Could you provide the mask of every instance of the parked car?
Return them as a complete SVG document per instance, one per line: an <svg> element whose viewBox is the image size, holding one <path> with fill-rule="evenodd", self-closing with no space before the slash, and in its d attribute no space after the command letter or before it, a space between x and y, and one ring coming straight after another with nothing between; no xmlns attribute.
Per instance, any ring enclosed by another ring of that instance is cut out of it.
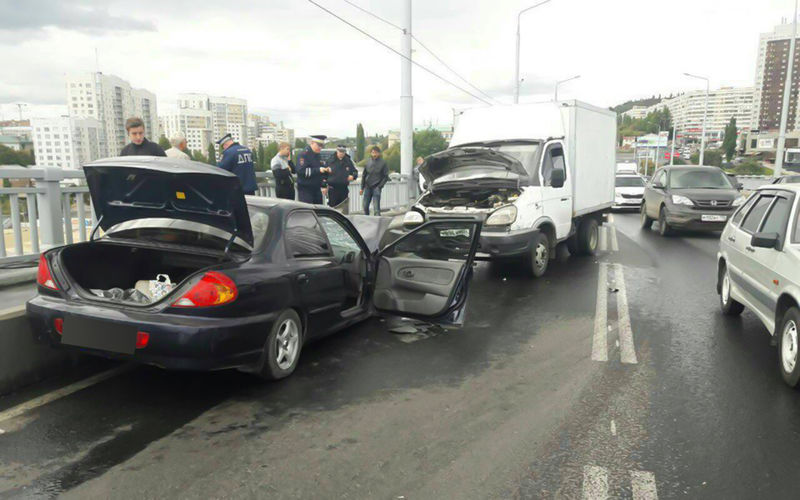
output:
<svg viewBox="0 0 800 500"><path fill-rule="evenodd" d="M669 236L675 228L697 231L721 231L734 210L744 202L745 198L736 186L720 168L701 166L665 166L656 171L645 189L643 202L641 206L641 225L643 229L650 229L653 221L658 221L658 231L663 236Z"/></svg>
<svg viewBox="0 0 800 500"><path fill-rule="evenodd" d="M127 157L98 160L83 167L103 237L92 236L91 241L54 248L41 255L37 279L38 295L27 303L27 312L37 339L88 354L135 361L172 369L212 370L234 368L274 380L292 374L304 343L333 333L378 313L395 314L445 325L461 325L482 222L469 218L445 218L425 224L380 250L378 243L390 219L362 216L352 221L332 209L284 200L244 197L237 176L201 163L149 157ZM147 300L136 294L141 280L153 280L159 275L167 275L175 286L164 295Z"/></svg>
<svg viewBox="0 0 800 500"><path fill-rule="evenodd" d="M615 197L613 209L632 209L639 210L641 206L645 187L645 181L639 174L621 174L618 172L615 179Z"/></svg>
<svg viewBox="0 0 800 500"><path fill-rule="evenodd" d="M480 259L517 259L533 277L543 276L558 243L566 243L573 254L594 254L597 248L598 228L614 201L615 149L616 120L613 112L576 101L557 103L544 103L466 110L459 117L449 149L427 157L418 170L426 182L427 190L405 216L405 225L410 228L429 220L460 214L475 215L485 220L480 242Z"/></svg>
<svg viewBox="0 0 800 500"><path fill-rule="evenodd" d="M720 295L720 305L723 313L731 316L741 314L745 307L760 319L779 348L778 364L782 377L790 386L795 387L800 379L800 363L798 357L800 318L800 253L800 219L798 215L800 186L793 184L776 186L764 186L756 189L749 199L735 214L722 233L717 268L717 291Z"/></svg>

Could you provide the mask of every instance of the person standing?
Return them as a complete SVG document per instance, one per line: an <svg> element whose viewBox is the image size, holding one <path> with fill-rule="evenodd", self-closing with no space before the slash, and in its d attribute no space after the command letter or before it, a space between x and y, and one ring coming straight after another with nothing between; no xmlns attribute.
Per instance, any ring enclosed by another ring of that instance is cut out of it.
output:
<svg viewBox="0 0 800 500"><path fill-rule="evenodd" d="M343 214L348 214L349 186L350 182L356 180L358 176L358 172L350 156L346 153L346 146L340 145L337 148L336 154L328 166L330 172L327 177L328 197L328 202L329 206L341 210Z"/></svg>
<svg viewBox="0 0 800 500"><path fill-rule="evenodd" d="M165 153L167 157L188 160L192 158L186 153L187 146L187 142L185 136L181 133L175 133L170 139L170 143L172 147L168 149Z"/></svg>
<svg viewBox="0 0 800 500"><path fill-rule="evenodd" d="M419 168L424 164L424 159L422 156L418 156L415 162L415 165L412 172L414 188L414 198L418 197L424 191L423 184L421 180Z"/></svg>
<svg viewBox="0 0 800 500"><path fill-rule="evenodd" d="M255 171L252 159L252 153L249 148L241 145L233 140L231 134L227 134L217 141L223 151L222 157L217 166L235 174L239 178L243 191L245 195L254 195L257 189L257 184L255 176Z"/></svg>
<svg viewBox="0 0 800 500"><path fill-rule="evenodd" d="M125 127L131 142L124 147L120 152L120 156L157 156L166 157L164 150L159 145L148 140L145 136L145 129L143 120L137 117L133 117L126 120Z"/></svg>
<svg viewBox="0 0 800 500"><path fill-rule="evenodd" d="M297 181L298 199L302 202L314 204L323 204L323 190L326 184L325 175L330 173L330 169L325 166L324 161L320 158L320 153L327 137L323 135L310 136L311 142L300 155L297 170Z"/></svg>
<svg viewBox="0 0 800 500"><path fill-rule="evenodd" d="M381 211L380 206L381 191L384 186L389 180L389 173L388 166L382 157L380 148L377 146L373 146L370 153L371 158L367 163L363 172L360 192L363 196L364 213L370 216L370 205L374 200L373 211L374 215L380 215Z"/></svg>
<svg viewBox="0 0 800 500"><path fill-rule="evenodd" d="M290 144L286 142L279 143L279 151L271 161L271 169L275 178L276 188L276 195L278 198L294 200L295 196L294 179L292 175L296 173L295 166L291 159L291 148Z"/></svg>

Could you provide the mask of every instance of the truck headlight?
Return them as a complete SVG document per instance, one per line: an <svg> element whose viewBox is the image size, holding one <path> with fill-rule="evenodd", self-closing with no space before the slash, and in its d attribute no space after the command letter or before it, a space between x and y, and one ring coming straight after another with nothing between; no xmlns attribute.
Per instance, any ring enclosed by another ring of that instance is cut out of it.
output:
<svg viewBox="0 0 800 500"><path fill-rule="evenodd" d="M423 223L424 219L423 215L419 212L415 210L411 210L406 213L404 217L403 224L405 226L417 226Z"/></svg>
<svg viewBox="0 0 800 500"><path fill-rule="evenodd" d="M694 203L687 197L680 195L672 195L671 198L672 203L678 205L694 206Z"/></svg>
<svg viewBox="0 0 800 500"><path fill-rule="evenodd" d="M485 225L490 226L504 226L512 224L517 219L517 208L513 205L507 205L496 210L489 215L485 222Z"/></svg>
<svg viewBox="0 0 800 500"><path fill-rule="evenodd" d="M744 196L739 196L739 197L733 200L732 205L733 207L737 207L742 205L746 200L747 198Z"/></svg>

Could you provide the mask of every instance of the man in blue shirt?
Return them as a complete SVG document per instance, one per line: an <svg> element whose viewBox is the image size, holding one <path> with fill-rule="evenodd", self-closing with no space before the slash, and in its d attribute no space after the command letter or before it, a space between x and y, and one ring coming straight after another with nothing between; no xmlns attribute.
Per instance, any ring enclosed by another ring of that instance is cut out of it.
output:
<svg viewBox="0 0 800 500"><path fill-rule="evenodd" d="M218 162L217 166L235 174L239 178L243 191L245 195L254 195L257 189L257 185L252 157L252 153L250 149L235 142L229 133L216 142L223 149L222 159Z"/></svg>

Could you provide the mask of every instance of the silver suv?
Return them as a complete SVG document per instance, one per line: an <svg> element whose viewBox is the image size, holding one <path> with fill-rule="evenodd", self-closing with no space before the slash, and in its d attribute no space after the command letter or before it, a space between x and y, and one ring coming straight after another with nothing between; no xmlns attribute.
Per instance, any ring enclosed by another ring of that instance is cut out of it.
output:
<svg viewBox="0 0 800 500"><path fill-rule="evenodd" d="M800 363L798 359L798 331L800 327L800 219L797 205L800 192L800 184L765 185L757 189L733 216L723 230L718 257L718 273L717 290L720 295L720 304L723 313L731 316L741 314L745 307L757 315L772 336L772 342L779 347L779 368L785 382L794 388L800 380Z"/></svg>

